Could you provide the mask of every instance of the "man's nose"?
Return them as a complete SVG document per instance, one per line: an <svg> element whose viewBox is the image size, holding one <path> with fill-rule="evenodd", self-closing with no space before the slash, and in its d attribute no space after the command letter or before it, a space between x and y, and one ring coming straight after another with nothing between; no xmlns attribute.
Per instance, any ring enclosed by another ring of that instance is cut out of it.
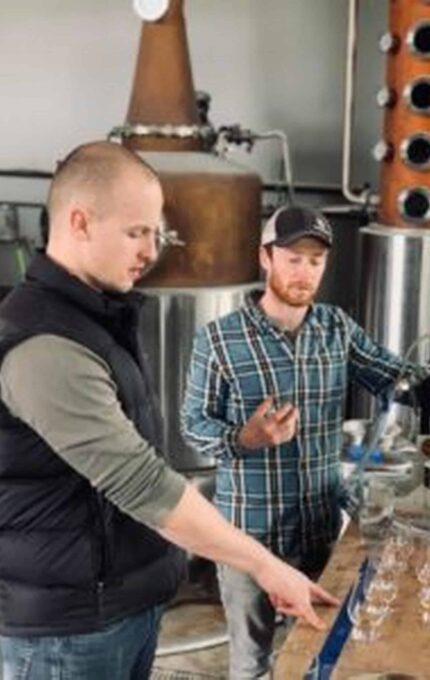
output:
<svg viewBox="0 0 430 680"><path fill-rule="evenodd" d="M313 279L315 273L315 269L311 263L309 262L303 262L301 267L301 271L302 277L306 279L311 280Z"/></svg>
<svg viewBox="0 0 430 680"><path fill-rule="evenodd" d="M143 260L152 262L156 261L159 255L159 250L157 238L152 235L141 240L140 255Z"/></svg>

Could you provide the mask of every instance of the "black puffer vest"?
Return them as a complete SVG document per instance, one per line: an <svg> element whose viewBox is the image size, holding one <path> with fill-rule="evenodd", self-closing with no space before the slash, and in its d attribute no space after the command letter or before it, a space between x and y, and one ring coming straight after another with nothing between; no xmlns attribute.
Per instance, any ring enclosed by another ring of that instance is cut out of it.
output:
<svg viewBox="0 0 430 680"><path fill-rule="evenodd" d="M184 554L164 541L158 534L121 512L60 458L32 429L14 417L0 400L0 633L12 635L38 635L82 633L98 630L107 624L166 601L174 594L184 570ZM138 294L114 295L99 294L63 270L45 256L38 255L29 268L26 281L18 286L0 305L0 363L9 350L23 340L39 334L52 334L71 339L95 352L110 366L123 409L145 439L160 447L160 418L150 385L138 331L139 310L142 298Z"/></svg>

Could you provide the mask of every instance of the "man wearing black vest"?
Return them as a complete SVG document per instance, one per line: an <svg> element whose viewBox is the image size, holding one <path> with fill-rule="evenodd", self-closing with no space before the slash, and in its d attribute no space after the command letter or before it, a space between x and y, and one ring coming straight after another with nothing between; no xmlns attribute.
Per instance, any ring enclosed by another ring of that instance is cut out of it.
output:
<svg viewBox="0 0 430 680"><path fill-rule="evenodd" d="M334 599L300 573L276 559L260 545L223 520L214 507L164 461L160 453L160 419L152 392L138 331L140 296L130 290L148 265L156 261L162 208L162 191L155 173L124 147L107 142L96 142L78 147L58 167L50 189L48 203L50 229L46 253L35 256L24 281L0 305L0 641L5 679L47 680L66 677L78 680L141 680L149 677L157 638L161 607L174 593L185 568L183 554L173 544L247 572L264 589L279 612L301 616L318 629L323 624L311 606L312 599L335 605Z"/></svg>

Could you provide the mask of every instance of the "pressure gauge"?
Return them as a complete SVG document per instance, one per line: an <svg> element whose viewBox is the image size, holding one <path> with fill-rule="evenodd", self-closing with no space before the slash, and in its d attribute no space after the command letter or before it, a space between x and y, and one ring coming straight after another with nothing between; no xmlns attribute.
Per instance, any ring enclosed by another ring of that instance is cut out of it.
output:
<svg viewBox="0 0 430 680"><path fill-rule="evenodd" d="M158 21L166 12L169 5L169 0L133 0L133 5L134 9L140 18L145 21Z"/></svg>

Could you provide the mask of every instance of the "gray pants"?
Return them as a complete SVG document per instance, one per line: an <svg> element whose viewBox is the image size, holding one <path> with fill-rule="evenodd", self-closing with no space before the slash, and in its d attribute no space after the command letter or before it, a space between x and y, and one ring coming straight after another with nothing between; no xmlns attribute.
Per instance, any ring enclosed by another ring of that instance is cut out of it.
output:
<svg viewBox="0 0 430 680"><path fill-rule="evenodd" d="M272 647L275 628L275 611L266 595L249 576L224 565L218 565L218 576L220 591L226 617L229 636L230 680L253 680L257 678L270 677Z"/></svg>
<svg viewBox="0 0 430 680"><path fill-rule="evenodd" d="M251 680L269 678L272 665L272 653L276 613L268 597L248 575L223 565L217 565L220 592L226 618L229 637L229 660L230 680ZM316 580L319 576L332 546L328 546L316 562L304 570L312 580ZM288 559L289 564L297 568L301 567L302 559ZM287 628L292 626L295 619L289 616L286 621Z"/></svg>

